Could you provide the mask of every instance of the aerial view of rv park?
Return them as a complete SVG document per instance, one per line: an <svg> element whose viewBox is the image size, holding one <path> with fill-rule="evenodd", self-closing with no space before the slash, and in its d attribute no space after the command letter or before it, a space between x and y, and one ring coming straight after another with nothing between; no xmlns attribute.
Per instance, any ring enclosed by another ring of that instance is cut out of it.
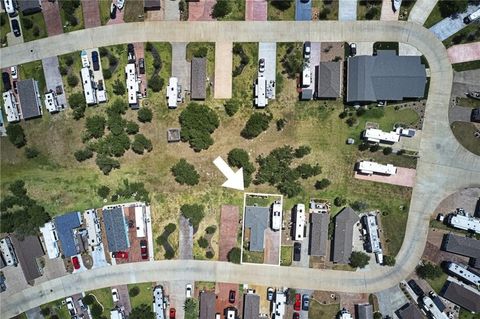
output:
<svg viewBox="0 0 480 319"><path fill-rule="evenodd" d="M37 319L383 319L480 319L480 0L0 0L0 67L2 71L0 125L0 318Z"/></svg>

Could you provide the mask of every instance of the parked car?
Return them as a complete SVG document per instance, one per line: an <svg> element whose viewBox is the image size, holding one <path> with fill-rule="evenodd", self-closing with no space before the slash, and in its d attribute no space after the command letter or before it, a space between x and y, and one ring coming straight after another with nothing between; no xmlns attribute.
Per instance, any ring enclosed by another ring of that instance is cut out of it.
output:
<svg viewBox="0 0 480 319"><path fill-rule="evenodd" d="M265 59L261 58L259 61L259 72L262 73L265 71Z"/></svg>
<svg viewBox="0 0 480 319"><path fill-rule="evenodd" d="M294 307L293 307L295 311L300 311L301 305L301 295L297 293L295 296L295 300Z"/></svg>
<svg viewBox="0 0 480 319"><path fill-rule="evenodd" d="M92 56L93 67L94 71L98 71L100 69L99 62L99 56L97 51L92 51L91 57Z"/></svg>
<svg viewBox="0 0 480 319"><path fill-rule="evenodd" d="M148 259L148 255L147 242L146 240L141 240L140 243L141 256L143 260L144 260Z"/></svg>
<svg viewBox="0 0 480 319"><path fill-rule="evenodd" d="M169 319L175 319L176 317L176 309L174 308L170 308L169 313Z"/></svg>
<svg viewBox="0 0 480 319"><path fill-rule="evenodd" d="M17 68L16 66L12 66L11 69L11 76L13 80L16 80L18 77Z"/></svg>
<svg viewBox="0 0 480 319"><path fill-rule="evenodd" d="M295 242L294 245L294 249L293 260L299 262L301 258L301 243Z"/></svg>
<svg viewBox="0 0 480 319"><path fill-rule="evenodd" d="M112 296L112 298L115 303L119 301L119 298L118 289L114 288L111 290Z"/></svg>
<svg viewBox="0 0 480 319"><path fill-rule="evenodd" d="M140 58L139 61L139 73L141 74L145 74L145 63L144 58Z"/></svg>
<svg viewBox="0 0 480 319"><path fill-rule="evenodd" d="M307 311L309 310L309 295L305 294L304 294L302 298L302 310Z"/></svg>
<svg viewBox="0 0 480 319"><path fill-rule="evenodd" d="M77 256L73 256L72 259L72 263L74 267L75 271L76 270L80 269L80 264L79 260Z"/></svg>
<svg viewBox="0 0 480 319"><path fill-rule="evenodd" d="M21 35L20 27L19 23L17 19L13 19L12 21L11 19L12 30L15 36L16 37L20 37Z"/></svg>
<svg viewBox="0 0 480 319"><path fill-rule="evenodd" d="M2 79L4 90L5 91L9 91L11 88L11 84L10 77L9 73L5 72L2 72Z"/></svg>
<svg viewBox="0 0 480 319"><path fill-rule="evenodd" d="M235 302L236 292L234 290L230 290L229 293L229 302L233 304Z"/></svg>
<svg viewBox="0 0 480 319"><path fill-rule="evenodd" d="M274 289L270 287L267 290L267 299L268 301L272 301L273 299L274 293Z"/></svg>
<svg viewBox="0 0 480 319"><path fill-rule="evenodd" d="M311 42L308 41L304 43L304 50L303 55L304 53L304 59L310 59L311 51Z"/></svg>
<svg viewBox="0 0 480 319"><path fill-rule="evenodd" d="M351 43L349 47L350 49L350 56L355 56L357 51L356 49L357 47L356 48L356 43Z"/></svg>
<svg viewBox="0 0 480 319"><path fill-rule="evenodd" d="M422 297L424 295L424 291L418 285L415 281L415 280L412 279L407 282L410 287L417 296Z"/></svg>
<svg viewBox="0 0 480 319"><path fill-rule="evenodd" d="M88 308L86 306L83 302L81 298L77 300L78 305L80 306L81 310L86 312L87 310L88 312Z"/></svg>
<svg viewBox="0 0 480 319"><path fill-rule="evenodd" d="M293 315L293 319L299 319L300 317L299 313L298 312L294 312Z"/></svg>
<svg viewBox="0 0 480 319"><path fill-rule="evenodd" d="M113 252L112 255L113 258L122 259L128 259L128 252L118 251L120 252Z"/></svg>
<svg viewBox="0 0 480 319"><path fill-rule="evenodd" d="M186 287L186 298L191 298L192 296L192 284L187 284Z"/></svg>
<svg viewBox="0 0 480 319"><path fill-rule="evenodd" d="M73 298L71 297L69 297L65 299L65 303L69 312L72 317L76 315L76 313L77 313L74 305Z"/></svg>
<svg viewBox="0 0 480 319"><path fill-rule="evenodd" d="M116 0L116 5L119 10L122 10L123 9L125 0Z"/></svg>
<svg viewBox="0 0 480 319"><path fill-rule="evenodd" d="M117 7L112 1L110 8L110 19L116 19L116 15Z"/></svg>

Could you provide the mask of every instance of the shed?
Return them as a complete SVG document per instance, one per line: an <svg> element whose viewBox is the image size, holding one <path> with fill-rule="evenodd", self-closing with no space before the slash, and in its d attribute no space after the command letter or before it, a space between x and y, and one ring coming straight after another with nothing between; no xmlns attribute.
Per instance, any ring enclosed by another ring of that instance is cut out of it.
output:
<svg viewBox="0 0 480 319"><path fill-rule="evenodd" d="M108 244L108 248L110 252L116 252L123 251L127 250L130 246L128 235L128 227L122 207L113 207L115 208L103 209L103 219L105 226Z"/></svg>
<svg viewBox="0 0 480 319"><path fill-rule="evenodd" d="M55 226L57 235L60 242L64 257L71 257L76 255L81 251L75 237L74 233L74 229L81 227L81 216L80 212L71 212L54 218Z"/></svg>
<svg viewBox="0 0 480 319"><path fill-rule="evenodd" d="M23 15L28 15L43 11L42 10L41 4L40 0L18 0L18 3L21 11Z"/></svg>
<svg viewBox="0 0 480 319"><path fill-rule="evenodd" d="M216 311L216 297L215 293L211 292L202 291L200 294L199 313L199 319L215 319Z"/></svg>
<svg viewBox="0 0 480 319"><path fill-rule="evenodd" d="M333 99L337 98L341 96L341 62L320 62L319 66L316 67L316 88L315 97L318 99Z"/></svg>
<svg viewBox="0 0 480 319"><path fill-rule="evenodd" d="M29 79L25 80L18 81L17 86L20 105L22 111L23 117L25 120L38 117L42 115L42 111L41 102L38 85L37 81L33 79Z"/></svg>
<svg viewBox="0 0 480 319"><path fill-rule="evenodd" d="M191 63L191 99L196 100L204 100L206 97L206 58L199 58L193 57Z"/></svg>
<svg viewBox="0 0 480 319"><path fill-rule="evenodd" d="M249 246L249 250L252 251L262 252L264 249L264 234L269 224L270 209L267 207L249 206L245 206L244 229L249 229L250 231Z"/></svg>
<svg viewBox="0 0 480 319"><path fill-rule="evenodd" d="M357 307L357 318L360 319L373 319L373 307L371 304L365 303L367 304L358 304Z"/></svg>
<svg viewBox="0 0 480 319"><path fill-rule="evenodd" d="M335 218L335 230L334 234L333 257L333 262L336 263L346 264L349 263L349 260L352 253L353 235L353 226L360 220L357 214L351 207L345 207Z"/></svg>
<svg viewBox="0 0 480 319"><path fill-rule="evenodd" d="M34 280L42 276L42 271L36 259L45 255L43 248L38 237L36 236L26 236L22 241L15 237L12 237L12 239L16 254L26 280L29 284L33 285Z"/></svg>
<svg viewBox="0 0 480 319"><path fill-rule="evenodd" d="M313 97L313 90L311 89L303 89L301 92L300 96L300 100L311 100Z"/></svg>
<svg viewBox="0 0 480 319"><path fill-rule="evenodd" d="M329 214L325 212L321 213L312 212L310 215L310 233L309 254L312 256L326 256L327 254L328 228L329 222L330 221Z"/></svg>
<svg viewBox="0 0 480 319"><path fill-rule="evenodd" d="M181 140L180 129L181 128L171 128L167 129L167 142L169 143L178 142Z"/></svg>

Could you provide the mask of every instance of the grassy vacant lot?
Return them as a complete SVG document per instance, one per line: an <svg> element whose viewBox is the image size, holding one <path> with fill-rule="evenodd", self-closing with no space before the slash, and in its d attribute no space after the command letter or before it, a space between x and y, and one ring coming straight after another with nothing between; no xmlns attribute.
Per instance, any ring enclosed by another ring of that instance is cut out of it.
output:
<svg viewBox="0 0 480 319"><path fill-rule="evenodd" d="M463 71L476 69L480 68L480 60L475 60L477 61L472 61L468 62L453 64L452 66L454 70L458 72Z"/></svg>
<svg viewBox="0 0 480 319"><path fill-rule="evenodd" d="M0 14L0 44L2 47L7 45L7 40L6 35L11 32L9 20L7 13L3 12L1 13Z"/></svg>
<svg viewBox="0 0 480 319"><path fill-rule="evenodd" d="M29 79L33 78L38 81L39 90L41 95L43 93L46 87L42 63L41 61L35 61L33 62L32 62L20 65L19 69L19 73L20 79Z"/></svg>
<svg viewBox="0 0 480 319"><path fill-rule="evenodd" d="M141 283L137 284L128 285L128 290L135 286L139 288L140 289L140 293L136 296L134 297L130 297L130 299L131 307L134 308L142 304L151 305L152 303L153 294L153 290L152 283Z"/></svg>
<svg viewBox="0 0 480 319"><path fill-rule="evenodd" d="M114 304L110 287L106 287L106 288L99 289L87 292L86 291L86 295L90 294L94 295L99 303L103 308L103 316L107 317L107 319L110 315L110 311L114 306Z"/></svg>
<svg viewBox="0 0 480 319"><path fill-rule="evenodd" d="M442 18L438 4L433 8L433 9L430 14L426 21L425 21L424 25L426 28L430 28L431 27L442 20L444 18Z"/></svg>
<svg viewBox="0 0 480 319"><path fill-rule="evenodd" d="M476 42L480 41L480 29L478 23L474 23L467 26L458 32L443 41L444 44L447 48L453 45L460 44Z"/></svg>
<svg viewBox="0 0 480 319"><path fill-rule="evenodd" d="M109 1L99 1L100 17L101 21L101 25L105 25L110 19L110 6L111 2Z"/></svg>
<svg viewBox="0 0 480 319"><path fill-rule="evenodd" d="M426 280L436 293L439 294L442 288L445 283L448 276L446 273L442 272L442 275L439 277L435 279L426 279Z"/></svg>
<svg viewBox="0 0 480 319"><path fill-rule="evenodd" d="M139 0L135 1L126 1L125 4L124 8L121 10L125 10L124 13L124 22L143 22L144 20L144 12L143 1L137 1Z"/></svg>
<svg viewBox="0 0 480 319"><path fill-rule="evenodd" d="M62 22L63 30L65 33L74 31L84 29L84 25L83 10L82 5L80 0L80 4L79 7L75 9L74 14L75 18L76 18L78 23L76 26L72 26L69 24L64 11L63 9L60 9L61 20ZM110 3L107 1L99 1L101 2L105 2Z"/></svg>
<svg viewBox="0 0 480 319"><path fill-rule="evenodd" d="M264 262L264 253L262 252L253 252L249 251L244 248L243 253L243 257L242 262L245 263L256 263L263 264Z"/></svg>
<svg viewBox="0 0 480 319"><path fill-rule="evenodd" d="M257 75L258 63L258 43L239 43L245 53L249 58L249 62L243 69L239 76L233 77L232 83L232 87L233 97L240 100L244 102L245 110L242 109L242 113L247 110L251 110L253 95L253 81ZM240 65L241 58L239 55L233 54L233 70Z"/></svg>
<svg viewBox="0 0 480 319"><path fill-rule="evenodd" d="M50 309L50 314L53 315L57 315L59 319L70 319L71 317L69 312L66 306L61 303L65 300L64 299L60 299L43 305L40 307L42 310L48 308Z"/></svg>
<svg viewBox="0 0 480 319"><path fill-rule="evenodd" d="M294 0L290 0L292 3L290 7L288 9L284 10L280 10L271 4L271 1L268 1L267 16L267 20L279 21L288 20L295 20L295 2Z"/></svg>
<svg viewBox="0 0 480 319"><path fill-rule="evenodd" d="M60 56L59 57L59 65L68 68L68 74L62 76L62 82L64 83L64 87L67 97L71 94L75 92L82 92L83 90L81 82L81 78L80 71L82 67L81 57L80 56L80 52L75 52ZM74 87L69 86L67 81L68 75L74 75L78 77L79 83ZM65 61L66 61L69 56L73 59L73 63L71 66L67 66Z"/></svg>
<svg viewBox="0 0 480 319"><path fill-rule="evenodd" d="M379 20L380 18L381 13L382 1L381 0L377 0L373 5L369 4L364 4L360 1L358 1L357 8L357 19L360 20ZM370 18L369 15L373 15Z"/></svg>
<svg viewBox="0 0 480 319"><path fill-rule="evenodd" d="M26 42L42 38L47 37L47 33L44 18L42 12L41 12L26 16L20 13L22 29L24 40ZM31 20L33 25L31 28L27 29L24 25L25 25L24 20ZM38 31L38 34L35 33Z"/></svg>
<svg viewBox="0 0 480 319"><path fill-rule="evenodd" d="M466 149L475 154L480 156L480 139L474 136L475 132L480 130L480 125L472 123L466 122L455 122L451 125L453 133L457 139Z"/></svg>
<svg viewBox="0 0 480 319"><path fill-rule="evenodd" d="M338 304L334 304L324 305L320 303L314 299L311 299L310 304L310 306L308 314L310 318L319 318L332 319L336 318L337 315L340 310L340 305Z"/></svg>
<svg viewBox="0 0 480 319"><path fill-rule="evenodd" d="M285 266L289 266L292 264L293 248L292 246L281 246L281 256L280 265Z"/></svg>
<svg viewBox="0 0 480 319"><path fill-rule="evenodd" d="M315 14L315 12L318 12L317 18L313 17L314 20L318 19L319 20L337 20L338 18L338 10L339 2L337 1L314 0L313 0L312 1L312 14ZM321 15L326 15L326 18L322 18L324 17Z"/></svg>

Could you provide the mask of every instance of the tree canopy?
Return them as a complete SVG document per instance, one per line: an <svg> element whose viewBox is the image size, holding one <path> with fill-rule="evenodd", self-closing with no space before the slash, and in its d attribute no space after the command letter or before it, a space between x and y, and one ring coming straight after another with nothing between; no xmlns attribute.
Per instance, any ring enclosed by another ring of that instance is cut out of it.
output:
<svg viewBox="0 0 480 319"><path fill-rule="evenodd" d="M6 132L9 140L12 144L18 148L19 148L23 147L26 143L26 139L23 128L20 124L9 124L6 128Z"/></svg>
<svg viewBox="0 0 480 319"><path fill-rule="evenodd" d="M252 139L258 136L264 131L268 129L272 116L268 114L262 113L253 113L248 120L244 128L241 132L241 136L247 139Z"/></svg>
<svg viewBox="0 0 480 319"><path fill-rule="evenodd" d="M212 17L217 19L222 18L229 14L232 10L232 6L231 5L230 0L217 0L214 6L213 7L211 15Z"/></svg>
<svg viewBox="0 0 480 319"><path fill-rule="evenodd" d="M203 105L196 103L190 103L181 113L179 119L181 127L181 139L185 142L189 142L190 146L197 152L208 149L213 144L213 140L210 135L219 125L219 120L217 115L214 110L205 105Z"/></svg>
<svg viewBox="0 0 480 319"><path fill-rule="evenodd" d="M438 3L438 7L443 18L446 18L456 14L463 13L467 8L468 4L468 0L455 0L453 1L439 1Z"/></svg>
<svg viewBox="0 0 480 319"><path fill-rule="evenodd" d="M198 184L200 176L193 165L189 163L184 159L180 159L171 169L172 174L174 175L175 179L179 184L184 185L184 184L192 186Z"/></svg>
<svg viewBox="0 0 480 319"><path fill-rule="evenodd" d="M138 306L134 308L133 308L129 315L129 319L150 319L155 317L155 313L152 310L152 308L150 304L148 305L146 304L142 304Z"/></svg>
<svg viewBox="0 0 480 319"><path fill-rule="evenodd" d="M233 247L228 253L227 257L229 262L240 264L241 254L241 249L238 247Z"/></svg>
<svg viewBox="0 0 480 319"><path fill-rule="evenodd" d="M355 268L363 268L367 265L368 265L370 258L370 256L363 252L359 251L353 251L350 257L350 265Z"/></svg>
<svg viewBox="0 0 480 319"><path fill-rule="evenodd" d="M421 265L417 266L416 271L417 275L423 279L435 279L441 276L443 272L440 266L433 264L429 262L426 262Z"/></svg>
<svg viewBox="0 0 480 319"><path fill-rule="evenodd" d="M185 204L181 206L180 210L183 216L188 219L190 223L193 227L195 232L197 230L200 223L203 220L204 216L204 206L202 205L196 204L188 205L190 204Z"/></svg>
<svg viewBox="0 0 480 319"><path fill-rule="evenodd" d="M252 181L252 175L255 171L254 164L249 161L249 157L248 153L244 150L239 148L236 148L231 150L228 154L227 160L230 165L239 168L243 168L244 186L248 187Z"/></svg>

